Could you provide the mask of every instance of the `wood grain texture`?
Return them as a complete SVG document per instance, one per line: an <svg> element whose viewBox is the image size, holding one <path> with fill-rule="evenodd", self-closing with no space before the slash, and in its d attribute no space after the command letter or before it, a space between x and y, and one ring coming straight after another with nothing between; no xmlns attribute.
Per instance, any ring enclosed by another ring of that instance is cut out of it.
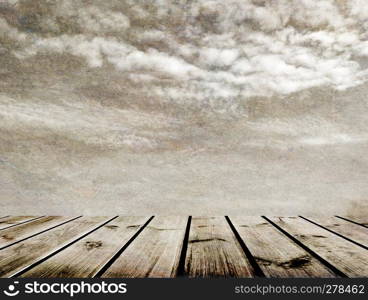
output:
<svg viewBox="0 0 368 300"><path fill-rule="evenodd" d="M188 218L182 216L178 217L174 216L160 216L154 218L133 242L121 255L101 277L122 277L137 278L142 277L161 278L174 277L176 274L183 243L186 226Z"/></svg>
<svg viewBox="0 0 368 300"><path fill-rule="evenodd" d="M247 258L243 250L239 244L224 217L193 217L191 225L185 267L186 274L190 277L250 277L254 276L254 271Z"/></svg>
<svg viewBox="0 0 368 300"><path fill-rule="evenodd" d="M76 239L81 235L112 218L108 217L82 217L53 229L44 233L18 243L0 251L0 277L8 277L13 275L29 266L47 256L71 241Z"/></svg>
<svg viewBox="0 0 368 300"><path fill-rule="evenodd" d="M139 229L149 218L147 217L120 217L113 220L54 256L27 272L21 277L45 277L52 278L57 277L68 278L72 277L83 278L93 277L114 255Z"/></svg>
<svg viewBox="0 0 368 300"><path fill-rule="evenodd" d="M308 217L306 218L324 227L363 245L363 246L368 247L368 229L353 223L334 217Z"/></svg>
<svg viewBox="0 0 368 300"><path fill-rule="evenodd" d="M364 277L368 276L368 251L363 248L341 238L332 233L298 217L272 217L271 220L298 240L338 269L350 277Z"/></svg>
<svg viewBox="0 0 368 300"><path fill-rule="evenodd" d="M241 237L264 273L266 277L279 277L283 278L288 277L335 277L336 275L315 258L288 238L267 221L261 217L231 217L230 219Z"/></svg>
<svg viewBox="0 0 368 300"><path fill-rule="evenodd" d="M76 217L47 216L33 221L28 223L23 224L8 229L0 230L0 250L16 242L52 227L63 223L69 220L71 220Z"/></svg>
<svg viewBox="0 0 368 300"><path fill-rule="evenodd" d="M18 276L23 277L78 277L85 278L97 276L108 277L161 277L166 278L181 275L192 277L250 277L264 273L266 277L332 277L336 275L354 277L368 277L367 228L336 217L307 217L309 221L299 217L270 217L270 222L261 217L232 217L231 220L223 217L196 217L191 219L191 226L187 228L189 217L117 217L41 217L33 221L31 216L7 216L0 220L0 226L13 226L0 229L0 277ZM363 223L362 217L355 220Z"/></svg>
<svg viewBox="0 0 368 300"><path fill-rule="evenodd" d="M17 225L34 220L38 218L40 218L40 216L11 216L1 219L0 217L0 230L1 230Z"/></svg>
<svg viewBox="0 0 368 300"><path fill-rule="evenodd" d="M368 216L341 216L344 218L360 224L364 226L368 227Z"/></svg>

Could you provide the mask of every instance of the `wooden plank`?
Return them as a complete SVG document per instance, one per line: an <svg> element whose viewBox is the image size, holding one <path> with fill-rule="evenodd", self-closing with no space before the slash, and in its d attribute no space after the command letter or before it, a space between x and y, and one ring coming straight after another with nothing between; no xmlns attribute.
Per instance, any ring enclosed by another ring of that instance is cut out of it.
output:
<svg viewBox="0 0 368 300"><path fill-rule="evenodd" d="M38 233L58 225L73 219L76 217L47 216L49 217L44 217L24 224L0 231L0 250L14 243Z"/></svg>
<svg viewBox="0 0 368 300"><path fill-rule="evenodd" d="M148 221L149 217L120 217L113 220L89 235L75 243L59 253L23 274L22 277L42 277L53 278L57 277L68 278L72 277L77 278L83 278L94 277L96 274L133 235L138 231L140 227Z"/></svg>
<svg viewBox="0 0 368 300"><path fill-rule="evenodd" d="M185 273L190 277L253 277L255 273L244 252L237 240L229 225L224 217L196 217L192 219L190 231L185 267Z"/></svg>
<svg viewBox="0 0 368 300"><path fill-rule="evenodd" d="M261 217L231 217L231 221L265 275L267 277L337 277L334 273L306 251L297 245L283 234L267 221Z"/></svg>
<svg viewBox="0 0 368 300"><path fill-rule="evenodd" d="M10 277L31 265L61 248L65 245L87 232L99 226L111 218L109 217L82 217L73 221L36 236L13 245L0 251L0 277Z"/></svg>
<svg viewBox="0 0 368 300"><path fill-rule="evenodd" d="M0 230L2 230L17 225L34 220L43 217L41 216L11 216L0 220Z"/></svg>
<svg viewBox="0 0 368 300"><path fill-rule="evenodd" d="M368 247L368 228L334 217L308 217L306 218L318 224L347 238L360 244L365 247Z"/></svg>
<svg viewBox="0 0 368 300"><path fill-rule="evenodd" d="M345 274L350 277L359 277L368 276L368 251L350 242L345 240L338 236L309 222L298 217L273 217L269 219L294 237L329 263Z"/></svg>
<svg viewBox="0 0 368 300"><path fill-rule="evenodd" d="M116 277L141 278L142 277L152 277L156 278L161 277L165 278L176 276L180 256L185 233L188 217L182 217L170 216L162 217L155 217L142 232L133 242L116 260L106 271L101 277L107 278Z"/></svg>
<svg viewBox="0 0 368 300"><path fill-rule="evenodd" d="M366 227L368 227L368 216L341 216L341 218L343 218L347 220L349 220L353 222L357 223Z"/></svg>

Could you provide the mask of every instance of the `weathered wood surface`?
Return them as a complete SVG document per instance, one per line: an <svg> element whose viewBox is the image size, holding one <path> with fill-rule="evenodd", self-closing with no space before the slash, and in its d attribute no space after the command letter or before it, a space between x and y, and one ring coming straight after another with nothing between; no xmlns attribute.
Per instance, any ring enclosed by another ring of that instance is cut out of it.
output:
<svg viewBox="0 0 368 300"><path fill-rule="evenodd" d="M268 222L261 217L230 217L231 221L265 275L267 277L319 277L335 277L337 276L309 253L297 245Z"/></svg>
<svg viewBox="0 0 368 300"><path fill-rule="evenodd" d="M334 217L308 217L306 218L324 227L341 235L362 245L368 248L368 228Z"/></svg>
<svg viewBox="0 0 368 300"><path fill-rule="evenodd" d="M29 222L36 219L41 218L41 216L9 216L11 217L0 218L0 230L2 230L8 228L24 223Z"/></svg>
<svg viewBox="0 0 368 300"><path fill-rule="evenodd" d="M368 215L364 216L342 216L342 218L344 218L360 224L364 226L368 227Z"/></svg>
<svg viewBox="0 0 368 300"><path fill-rule="evenodd" d="M254 270L224 217L194 217L191 223L187 253L185 265L185 272L190 277L254 277Z"/></svg>
<svg viewBox="0 0 368 300"><path fill-rule="evenodd" d="M367 250L348 241L307 221L297 217L272 217L271 220L275 223L320 256L345 274L350 277L368 277L368 252Z"/></svg>
<svg viewBox="0 0 368 300"><path fill-rule="evenodd" d="M101 277L130 277L128 278L151 277L156 278L163 277L168 278L176 275L182 248L188 217L167 216L167 217L160 216L153 219L136 239L132 243L116 260Z"/></svg>
<svg viewBox="0 0 368 300"><path fill-rule="evenodd" d="M49 216L48 217L44 217L24 224L6 229L0 231L0 250L23 239L27 238L44 231L64 223L71 220L75 218L75 217L50 216Z"/></svg>
<svg viewBox="0 0 368 300"><path fill-rule="evenodd" d="M82 217L60 226L29 239L20 242L0 251L0 277L9 277L25 269L29 266L41 260L70 242L76 239L81 235L97 227L111 218L112 217ZM58 267L63 268L64 263L68 263L67 259Z"/></svg>
<svg viewBox="0 0 368 300"><path fill-rule="evenodd" d="M114 255L139 229L148 219L148 217L120 217L111 221L97 230L40 264L23 275L21 277L60 277L64 278L71 277L77 277L82 278L93 277Z"/></svg>
<svg viewBox="0 0 368 300"><path fill-rule="evenodd" d="M188 217L43 217L34 220L26 216L10 216L0 219L0 226L12 226L0 229L0 277L173 277L178 276L201 277L251 277L255 276L278 277L332 277L337 276L368 277L368 261L367 236L368 228L337 217L322 218L318 217L274 217L270 218L254 217L193 217L189 223Z"/></svg>

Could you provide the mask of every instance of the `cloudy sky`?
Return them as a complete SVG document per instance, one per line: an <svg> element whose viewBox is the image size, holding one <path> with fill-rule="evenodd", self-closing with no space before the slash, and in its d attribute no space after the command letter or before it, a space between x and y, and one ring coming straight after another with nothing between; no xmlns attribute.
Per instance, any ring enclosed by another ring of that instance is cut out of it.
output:
<svg viewBox="0 0 368 300"><path fill-rule="evenodd" d="M308 213L358 213L366 210L368 161L365 154L368 144L368 102L366 98L368 74L368 10L364 9L366 0L185 0L181 1L149 0L0 0L0 174L1 202L9 212L84 213L98 214L103 208L108 215L118 210L122 213L188 214L199 211L203 214L263 214L267 212L285 214Z"/></svg>

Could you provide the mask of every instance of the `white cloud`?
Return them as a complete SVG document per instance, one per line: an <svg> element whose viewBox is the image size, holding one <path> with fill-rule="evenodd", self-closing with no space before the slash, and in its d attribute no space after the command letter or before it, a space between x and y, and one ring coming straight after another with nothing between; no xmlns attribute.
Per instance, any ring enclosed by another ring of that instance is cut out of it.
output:
<svg viewBox="0 0 368 300"><path fill-rule="evenodd" d="M216 67L220 67L229 66L233 64L235 62L239 55L239 50L237 49L222 49L210 48L200 49L201 56L200 54L200 60L205 66L209 67L213 66Z"/></svg>
<svg viewBox="0 0 368 300"><path fill-rule="evenodd" d="M368 13L362 8L364 1L306 0L253 1L249 0L230 0L225 3L219 1L199 0L184 4L177 4L164 0L152 2L145 6L143 1L128 1L124 10L112 6L108 8L97 3L92 6L79 6L74 0L59 1L54 16L44 16L56 22L56 16L63 16L68 23L77 22L82 29L78 32L47 37L32 33L24 34L3 21L0 25L4 33L18 42L20 47L14 53L20 57L29 57L41 52L67 53L85 58L90 68L98 68L109 62L122 72L131 72L155 86L162 76L171 79L174 85L151 90L161 90L160 96L172 98L170 90L175 90L175 98L186 97L189 90L193 98L208 102L206 97L212 96L214 101L227 97L231 103L238 97L284 95L312 87L327 86L340 90L363 83L368 79L368 71L354 59L368 56L367 32L368 26ZM157 76L157 81L152 80L152 76Z"/></svg>

